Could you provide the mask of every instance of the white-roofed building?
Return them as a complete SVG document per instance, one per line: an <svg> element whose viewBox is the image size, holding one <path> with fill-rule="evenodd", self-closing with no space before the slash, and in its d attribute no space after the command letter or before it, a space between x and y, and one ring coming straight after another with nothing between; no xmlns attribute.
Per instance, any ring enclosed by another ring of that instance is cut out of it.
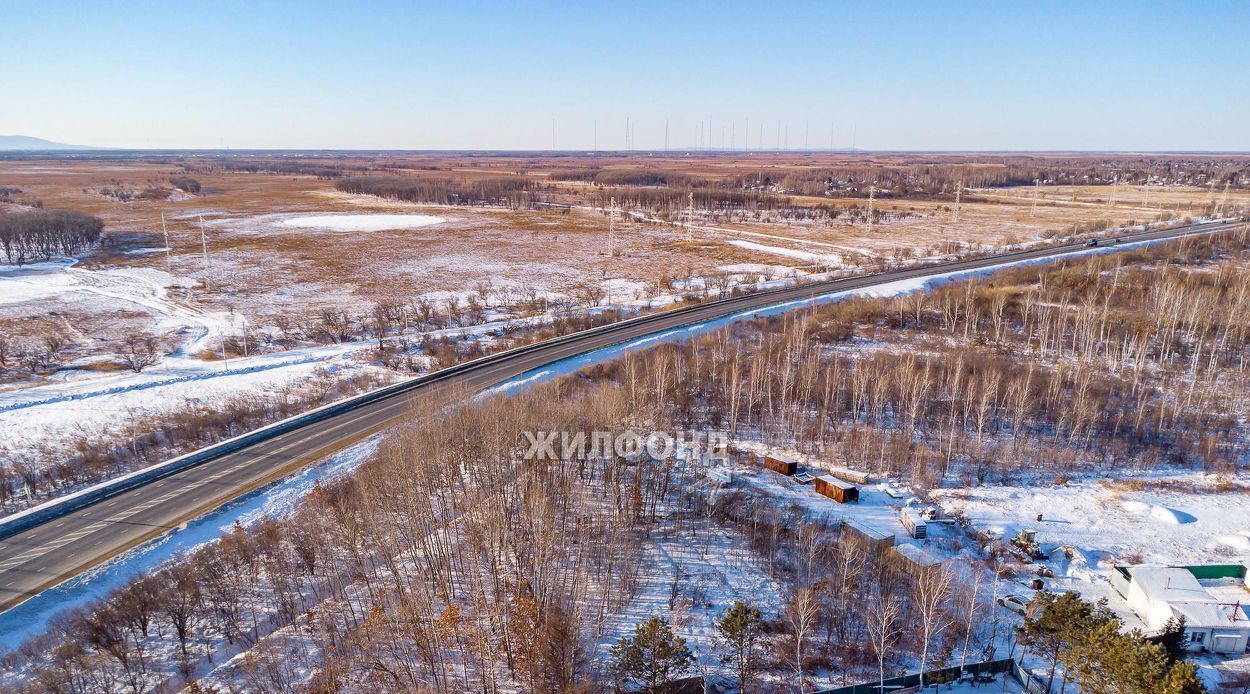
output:
<svg viewBox="0 0 1250 694"><path fill-rule="evenodd" d="M1125 599L1130 609L1142 620L1149 632L1160 632L1171 618L1184 619L1186 636L1190 650L1204 650L1224 654L1240 654L1246 651L1250 633L1250 573L1244 565L1218 565L1185 567L1140 565L1136 566L1116 566L1112 576L1112 584Z"/></svg>

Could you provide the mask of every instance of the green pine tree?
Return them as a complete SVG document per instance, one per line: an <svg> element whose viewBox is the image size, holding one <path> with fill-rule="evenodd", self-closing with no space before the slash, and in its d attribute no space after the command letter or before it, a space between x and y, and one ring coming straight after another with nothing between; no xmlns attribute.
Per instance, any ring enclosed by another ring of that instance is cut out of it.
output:
<svg viewBox="0 0 1250 694"><path fill-rule="evenodd" d="M622 637L611 651L610 672L619 685L634 685L652 691L669 682L673 676L689 670L694 660L684 640L673 633L668 621L659 617L652 617L636 627L634 635Z"/></svg>
<svg viewBox="0 0 1250 694"><path fill-rule="evenodd" d="M1186 654L1185 629L1185 621L1183 617L1172 617L1167 621L1161 634L1157 637L1156 641L1163 646L1171 664L1183 660Z"/></svg>
<svg viewBox="0 0 1250 694"><path fill-rule="evenodd" d="M763 663L765 657L764 648L765 635L764 624L761 614L757 609L739 600L726 612L716 624L723 660L731 664L737 672L740 690L746 692L754 674Z"/></svg>

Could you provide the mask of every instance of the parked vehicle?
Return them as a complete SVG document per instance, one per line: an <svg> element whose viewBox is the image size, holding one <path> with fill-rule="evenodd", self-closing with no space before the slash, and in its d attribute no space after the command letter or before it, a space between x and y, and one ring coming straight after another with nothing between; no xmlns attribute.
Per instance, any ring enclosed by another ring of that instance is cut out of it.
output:
<svg viewBox="0 0 1250 694"><path fill-rule="evenodd" d="M1014 595L1008 595L998 599L999 604L1005 608L1020 615L1025 615L1027 612L1027 603L1020 598Z"/></svg>

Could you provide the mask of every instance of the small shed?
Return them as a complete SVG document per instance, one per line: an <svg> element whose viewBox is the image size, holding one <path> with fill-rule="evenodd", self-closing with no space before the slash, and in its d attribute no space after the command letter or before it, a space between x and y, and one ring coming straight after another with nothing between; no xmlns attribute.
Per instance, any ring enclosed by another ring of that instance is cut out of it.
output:
<svg viewBox="0 0 1250 694"><path fill-rule="evenodd" d="M841 503L859 502L859 489L855 486L829 475L823 475L815 479L815 488L816 492Z"/></svg>
<svg viewBox="0 0 1250 694"><path fill-rule="evenodd" d="M846 520L843 526L844 531L848 531L850 537L854 538L865 544L873 551L882 551L887 548L894 546L895 540L894 534L855 520Z"/></svg>
<svg viewBox="0 0 1250 694"><path fill-rule="evenodd" d="M900 521L910 536L916 539L925 539L927 536L927 522L925 518L915 510L910 508L904 508L900 510Z"/></svg>
<svg viewBox="0 0 1250 694"><path fill-rule="evenodd" d="M844 467L838 467L836 466L829 469L829 473L835 477L845 481L857 484L866 484L870 482L871 478L869 473Z"/></svg>
<svg viewBox="0 0 1250 694"><path fill-rule="evenodd" d="M937 571L941 564L941 560L921 547L911 544L903 544L894 546L893 551L901 568L906 572L916 575Z"/></svg>
<svg viewBox="0 0 1250 694"><path fill-rule="evenodd" d="M777 453L772 453L763 455L763 464L766 468L787 476L793 475L797 472L798 464L797 460L786 455Z"/></svg>
<svg viewBox="0 0 1250 694"><path fill-rule="evenodd" d="M799 472L793 476L793 479L800 484L805 485L813 482L816 478L808 472Z"/></svg>

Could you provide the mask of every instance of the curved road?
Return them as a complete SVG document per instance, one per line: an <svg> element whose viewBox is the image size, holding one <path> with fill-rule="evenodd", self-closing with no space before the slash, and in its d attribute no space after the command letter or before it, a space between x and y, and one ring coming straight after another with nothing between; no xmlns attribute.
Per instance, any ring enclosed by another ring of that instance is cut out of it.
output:
<svg viewBox="0 0 1250 694"><path fill-rule="evenodd" d="M992 268L1015 261L1047 258L1086 248L1082 243L821 282L755 293L648 316L535 346L531 349L484 359L480 365L429 381L414 388L279 435L111 497L0 541L0 611L10 608L41 591L235 498L336 452L396 422L412 409L412 397L435 405L490 386L561 359L674 328L700 323L743 311L843 291L950 272ZM1124 235L1124 241L1164 240L1228 229L1238 224L1224 222Z"/></svg>

